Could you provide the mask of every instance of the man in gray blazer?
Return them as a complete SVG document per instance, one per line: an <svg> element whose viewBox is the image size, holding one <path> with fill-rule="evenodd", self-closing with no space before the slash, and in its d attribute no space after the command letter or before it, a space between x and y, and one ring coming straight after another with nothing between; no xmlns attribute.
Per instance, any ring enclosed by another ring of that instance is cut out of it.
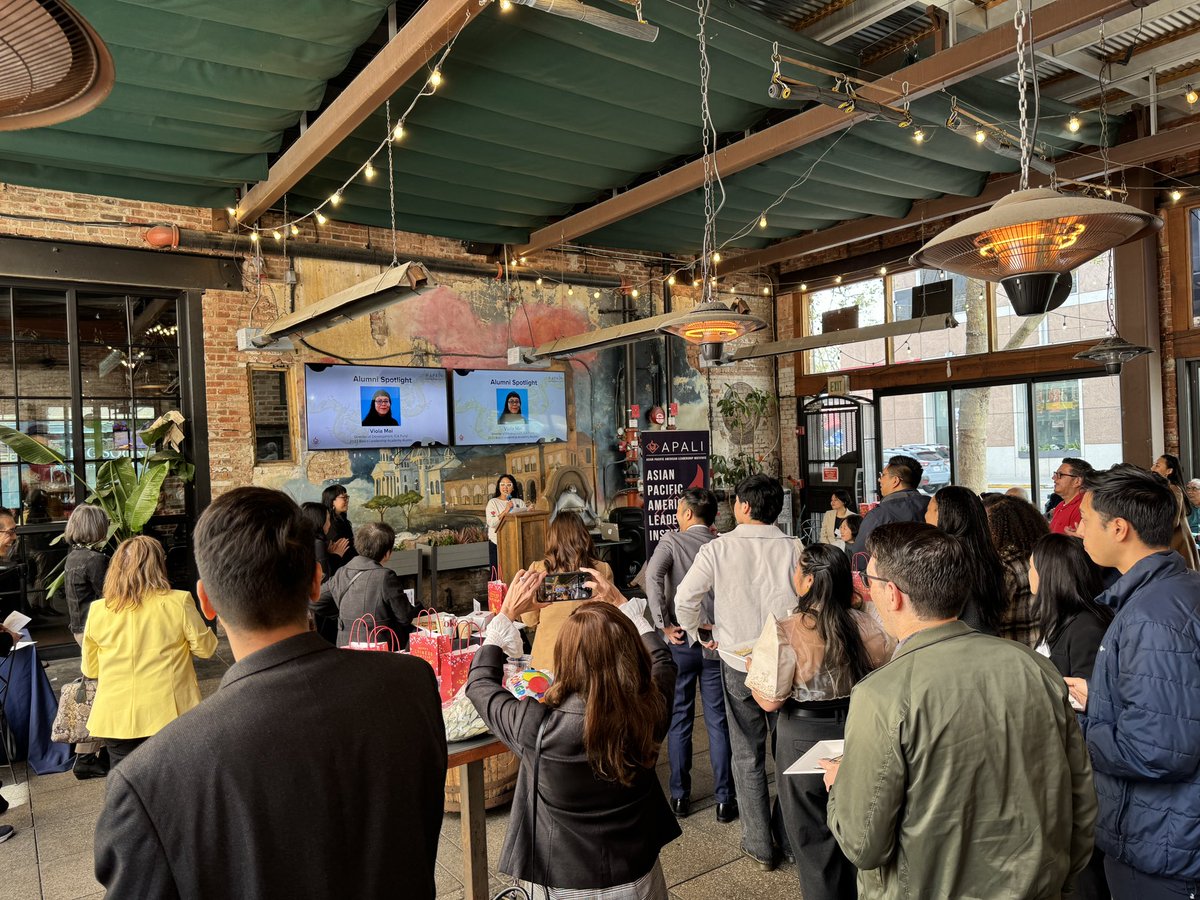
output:
<svg viewBox="0 0 1200 900"><path fill-rule="evenodd" d="M697 683L704 703L704 719L709 738L710 760L715 780L716 818L721 823L733 822L738 815L731 765L731 755L719 655L691 641L676 619L674 603L676 589L690 568L701 547L715 538L711 528L716 516L717 502L715 495L707 489L691 488L683 493L676 512L679 531L664 534L647 564L646 586L651 614L655 623L664 633L668 647L678 668L675 686L673 715L668 733L671 809L681 819L690 813L692 738ZM701 608L705 623L711 624L713 615L711 591Z"/></svg>
<svg viewBox="0 0 1200 900"><path fill-rule="evenodd" d="M394 896L435 897L434 869L442 816L447 745L433 670L422 660L395 654L337 650L307 627L308 602L320 595L321 573L315 559L313 529L294 502L281 492L245 486L220 496L201 516L195 533L195 555L200 576L197 591L203 613L224 623L235 662L214 695L152 737L109 774L106 800L95 834L95 875L113 898L200 900L233 897L245 900L291 897L321 900Z"/></svg>

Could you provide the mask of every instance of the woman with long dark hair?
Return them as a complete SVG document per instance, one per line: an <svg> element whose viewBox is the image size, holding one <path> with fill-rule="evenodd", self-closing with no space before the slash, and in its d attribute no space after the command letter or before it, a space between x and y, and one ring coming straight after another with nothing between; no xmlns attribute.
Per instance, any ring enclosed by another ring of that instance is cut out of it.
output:
<svg viewBox="0 0 1200 900"><path fill-rule="evenodd" d="M1034 546L1029 564L1029 582L1035 598L1044 645L1051 661L1063 677L1090 679L1102 639L1115 614L1113 610L1095 600L1103 591L1103 572L1092 561L1084 549L1082 539L1062 534L1046 534ZM1097 847L1087 867L1076 878L1074 897L1084 900L1109 900L1110 896L1103 864L1103 854Z"/></svg>
<svg viewBox="0 0 1200 900"><path fill-rule="evenodd" d="M503 410L498 417L498 424L522 424L528 420L523 408L521 395L515 391L510 391L506 396Z"/></svg>
<svg viewBox="0 0 1200 900"><path fill-rule="evenodd" d="M506 473L498 477L494 491L485 508L485 519L489 542L489 558L491 567L496 567L498 563L497 531L506 516L515 510L525 508L521 486L513 475Z"/></svg>
<svg viewBox="0 0 1200 900"><path fill-rule="evenodd" d="M940 489L930 501L926 513L926 522L959 539L964 545L972 562L972 584L965 586L967 595L960 619L982 633L997 634L1004 613L1005 601L1003 566L991 540L987 517L981 499L966 487L950 485Z"/></svg>
<svg viewBox="0 0 1200 900"><path fill-rule="evenodd" d="M595 570L588 572L596 599L578 604L562 624L552 651L555 680L543 703L520 701L502 685L505 654L519 652L520 638L513 624L518 617L547 605L538 602L544 573L523 570L514 578L501 609L489 625L484 645L475 656L465 691L486 724L522 761L498 869L519 879L534 898L561 896L559 891L573 890L572 896L617 897L627 900L667 900L667 889L658 858L662 846L682 834L655 773L659 750L670 722L676 667L661 635L645 618L646 600L625 598Z"/></svg>
<svg viewBox="0 0 1200 900"><path fill-rule="evenodd" d="M326 535L331 541L330 548L342 545L338 542L345 541L345 550L340 555L336 553L328 558L330 566L327 574L331 576L339 568L357 555L354 542L353 527L348 518L349 499L347 489L341 484L328 485L322 492L321 502L329 512L330 526Z"/></svg>
<svg viewBox="0 0 1200 900"><path fill-rule="evenodd" d="M1005 602L998 629L998 635L1024 644L1032 648L1038 645L1041 632L1038 614L1028 580L1029 558L1037 541L1049 532L1048 524L1037 508L1028 502L1013 496L993 495L983 499L991 540L1003 567Z"/></svg>
<svg viewBox="0 0 1200 900"><path fill-rule="evenodd" d="M596 559L594 543L581 517L576 513L563 510L550 523L546 533L546 550L544 558L531 564L529 570L536 573L558 574L589 569L599 571L605 582L611 582L613 576L609 564ZM531 663L536 668L548 668L553 671L553 651L559 631L566 620L585 600L554 602L540 612L536 609L524 618L526 626L536 626L531 654Z"/></svg>
<svg viewBox="0 0 1200 900"><path fill-rule="evenodd" d="M1172 538L1171 547L1181 555L1191 570L1200 569L1200 552L1193 537L1189 520L1194 509L1186 491L1186 485L1178 457L1165 453L1157 459L1150 470L1160 475L1166 479L1177 501L1178 513Z"/></svg>
<svg viewBox="0 0 1200 900"><path fill-rule="evenodd" d="M771 616L753 649L746 683L759 705L768 712L779 711L776 735L776 772L784 771L818 741L843 739L851 689L867 673L887 661L894 646L875 617L852 608L853 586L850 562L843 549L827 544L813 544L803 549L792 583L800 599L795 612L779 622ZM789 844L795 855L802 896L807 900L855 900L857 872L839 848L826 822L827 793L821 775L787 775L776 779Z"/></svg>

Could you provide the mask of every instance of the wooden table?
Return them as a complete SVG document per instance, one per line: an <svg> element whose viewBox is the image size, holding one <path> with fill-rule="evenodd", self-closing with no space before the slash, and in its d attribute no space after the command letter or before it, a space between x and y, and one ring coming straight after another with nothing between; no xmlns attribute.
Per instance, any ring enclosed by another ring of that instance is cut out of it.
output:
<svg viewBox="0 0 1200 900"><path fill-rule="evenodd" d="M448 768L460 767L460 811L464 868L463 882L466 900L486 900L490 896L486 842L486 821L483 760L509 751L507 747L497 738L489 733L481 736L448 744Z"/></svg>

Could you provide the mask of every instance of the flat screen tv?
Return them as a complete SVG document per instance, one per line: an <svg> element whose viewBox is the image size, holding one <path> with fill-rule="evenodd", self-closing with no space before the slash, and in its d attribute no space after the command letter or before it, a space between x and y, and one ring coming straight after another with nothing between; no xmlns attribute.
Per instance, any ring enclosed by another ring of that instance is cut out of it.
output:
<svg viewBox="0 0 1200 900"><path fill-rule="evenodd" d="M566 377L564 372L515 370L456 370L452 377L454 442L459 445L489 445L565 441L568 435L566 408Z"/></svg>
<svg viewBox="0 0 1200 900"><path fill-rule="evenodd" d="M305 367L307 445L309 450L366 449L408 447L416 444L449 443L447 377L444 369L435 368L340 365L308 363Z"/></svg>

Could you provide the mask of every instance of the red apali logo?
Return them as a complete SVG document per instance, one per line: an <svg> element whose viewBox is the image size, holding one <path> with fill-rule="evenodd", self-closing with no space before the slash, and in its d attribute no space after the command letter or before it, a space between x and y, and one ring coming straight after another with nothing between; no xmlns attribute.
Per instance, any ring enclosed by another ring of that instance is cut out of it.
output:
<svg viewBox="0 0 1200 900"><path fill-rule="evenodd" d="M646 445L646 449L651 453L655 453L659 449L659 445L652 441Z"/></svg>

